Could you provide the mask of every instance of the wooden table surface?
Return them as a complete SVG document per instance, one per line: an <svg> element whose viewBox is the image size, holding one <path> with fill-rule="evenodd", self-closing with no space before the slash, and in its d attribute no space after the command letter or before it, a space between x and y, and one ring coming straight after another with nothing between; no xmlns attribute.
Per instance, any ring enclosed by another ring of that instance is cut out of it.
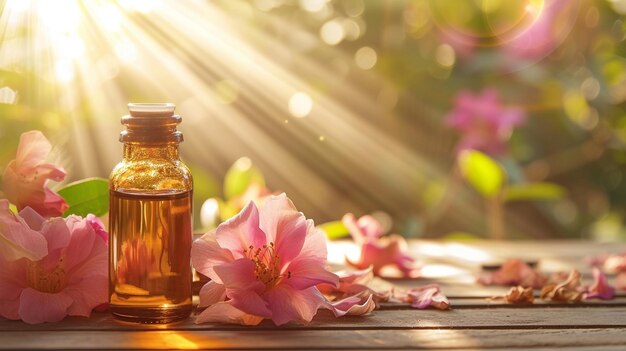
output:
<svg viewBox="0 0 626 351"><path fill-rule="evenodd" d="M72 317L58 323L30 325L15 321L0 321L0 349L213 349L356 350L381 349L518 349L546 350L566 347L570 350L626 350L626 292L621 291L615 299L608 301L595 300L574 304L555 303L538 300L535 304L520 306L491 301L485 298L507 292L505 287L482 287L474 283L474 277L480 269L481 263L498 262L510 257L519 257L529 260L537 260L542 271L547 273L575 268L583 272L584 284L591 281L590 271L583 259L600 252L626 252L626 244L602 244L586 242L480 242L471 244L413 241L410 249L424 264L424 277L412 280L386 280L392 284L402 287L417 286L433 282L438 282L450 300L453 309L448 311L411 309L408 305L386 304L369 316L336 318L326 311L320 311L311 324L277 327L265 322L256 327L208 324L196 325L193 318L179 323L158 326L124 324L114 321L108 313L94 313L91 319ZM339 250L353 251L349 243L334 243L331 248L331 261L340 257Z"/></svg>

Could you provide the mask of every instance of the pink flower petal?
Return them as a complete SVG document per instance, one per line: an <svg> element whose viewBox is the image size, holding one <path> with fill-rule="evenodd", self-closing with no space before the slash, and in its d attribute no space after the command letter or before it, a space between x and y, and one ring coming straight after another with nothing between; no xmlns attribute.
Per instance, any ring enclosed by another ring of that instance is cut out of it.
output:
<svg viewBox="0 0 626 351"><path fill-rule="evenodd" d="M264 298L260 296L258 292L252 289L249 290L245 289L226 289L226 294L230 299L229 301L231 305L244 312L250 314L266 318L271 318L273 312L269 308L268 303Z"/></svg>
<svg viewBox="0 0 626 351"><path fill-rule="evenodd" d="M370 294L362 303L362 299L356 296L351 296L336 302L329 302L325 307L331 310L336 317L340 317L346 315L364 315L370 313L376 309L376 304L374 301L374 297Z"/></svg>
<svg viewBox="0 0 626 351"><path fill-rule="evenodd" d="M283 264L289 263L292 259L300 254L306 238L307 233L313 225L307 221L303 214L297 211L291 201L283 194L276 196L270 196L266 201L264 206L260 211L260 228L266 233L268 242L274 242L276 245L276 249L280 256Z"/></svg>
<svg viewBox="0 0 626 351"><path fill-rule="evenodd" d="M262 290L265 287L260 283L256 277L255 269L255 265L253 261L247 258L243 258L216 266L213 269L227 289L246 289L257 288Z"/></svg>
<svg viewBox="0 0 626 351"><path fill-rule="evenodd" d="M196 320L196 323L223 323L247 325L257 325L265 318L248 314L234 307L228 302L220 302L210 306L199 314Z"/></svg>
<svg viewBox="0 0 626 351"><path fill-rule="evenodd" d="M336 275L326 270L325 267L321 266L318 261L313 258L301 258L291 262L287 269L288 273L288 278L283 278L283 282L295 289L300 290L306 289L315 285L324 283L336 286L339 280Z"/></svg>
<svg viewBox="0 0 626 351"><path fill-rule="evenodd" d="M596 267L594 267L593 272L594 279L594 283L589 287L583 297L585 299L598 298L606 300L609 300L613 298L615 294L615 289L609 285L606 276Z"/></svg>
<svg viewBox="0 0 626 351"><path fill-rule="evenodd" d="M46 322L57 322L63 319L67 314L67 310L73 302L72 298L63 292L54 294L40 292L31 288L27 288L22 292L19 307L19 315L24 322L31 324L36 324Z"/></svg>
<svg viewBox="0 0 626 351"><path fill-rule="evenodd" d="M202 274L219 283L223 283L222 282L218 275L214 272L213 268L224 263L231 262L234 260L233 255L229 250L221 248L215 238L215 231L204 234L201 238L195 240L192 245L191 254L191 259L193 267Z"/></svg>
<svg viewBox="0 0 626 351"><path fill-rule="evenodd" d="M310 322L317 312L318 308L324 304L326 300L317 289L313 287L303 290L295 290L290 287L283 285L279 285L267 292L266 296L272 315L272 319L276 325L282 325L292 321L299 321Z"/></svg>
<svg viewBox="0 0 626 351"><path fill-rule="evenodd" d="M226 296L226 290L224 285L216 283L215 281L208 281L201 289L199 293L199 302L198 307L201 308L209 306L225 300Z"/></svg>
<svg viewBox="0 0 626 351"><path fill-rule="evenodd" d="M52 145L50 143L40 131L31 131L21 134L15 161L20 164L24 168L34 168L44 161L52 149Z"/></svg>
<svg viewBox="0 0 626 351"><path fill-rule="evenodd" d="M108 275L96 275L81 280L77 283L71 285L64 291L73 301L67 312L68 315L89 317L93 309L108 301L109 296L108 291Z"/></svg>
<svg viewBox="0 0 626 351"><path fill-rule="evenodd" d="M67 270L70 270L84 262L89 256L92 248L97 238L94 230L88 222L77 216L72 215L66 218L66 224L71 234L70 241L66 248L64 264Z"/></svg>
<svg viewBox="0 0 626 351"><path fill-rule="evenodd" d="M30 228L36 231L40 231L46 219L40 215L34 210L30 207L24 207L19 213L19 215L25 222Z"/></svg>
<svg viewBox="0 0 626 351"><path fill-rule="evenodd" d="M444 310L449 308L450 305L448 299L440 291L438 284L430 284L425 286L410 289L403 297L403 301L411 303L411 307L422 309L432 306L438 309Z"/></svg>
<svg viewBox="0 0 626 351"><path fill-rule="evenodd" d="M24 257L34 261L38 260L45 256L48 252L46 240L44 236L28 227L24 220L10 212L8 201L2 199L0 202L0 259L4 259L8 261L13 261Z"/></svg>
<svg viewBox="0 0 626 351"><path fill-rule="evenodd" d="M249 250L249 247L260 248L267 243L266 235L259 227L259 212L254 202L250 202L240 213L219 225L216 231L216 240L222 248L230 250L235 258L239 258L244 257L244 250Z"/></svg>
<svg viewBox="0 0 626 351"><path fill-rule="evenodd" d="M319 263L326 264L327 258L327 246L326 241L327 239L325 233L321 230L317 228L313 227L309 227L308 232L306 237L301 251L300 252L299 257L306 257L314 259L318 261Z"/></svg>
<svg viewBox="0 0 626 351"><path fill-rule="evenodd" d="M105 243L108 243L109 239L109 235L105 228L104 224L99 218L92 214L88 214L85 218L85 219L90 225L94 230L97 236L101 238Z"/></svg>

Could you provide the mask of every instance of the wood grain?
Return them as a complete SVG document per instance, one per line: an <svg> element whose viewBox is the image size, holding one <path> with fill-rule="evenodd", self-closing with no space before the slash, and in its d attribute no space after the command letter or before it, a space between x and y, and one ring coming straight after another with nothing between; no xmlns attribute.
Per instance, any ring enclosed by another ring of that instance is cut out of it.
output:
<svg viewBox="0 0 626 351"><path fill-rule="evenodd" d="M350 348L363 350L376 349L447 349L508 348L609 346L626 345L626 333L619 329L561 329L505 330L499 329L457 330L443 329L421 330L268 330L249 329L244 331L204 330L176 331L172 330L136 332L122 331L86 331L79 333L67 331L44 331L34 334L27 332L0 332L0 348L17 350L24 349L62 349L69 350L94 348L111 350L122 349L235 349L239 350L256 349L278 349L282 350L307 349L333 349Z"/></svg>
<svg viewBox="0 0 626 351"><path fill-rule="evenodd" d="M395 310L379 310L368 316L349 316L337 318L327 311L320 311L313 321L306 325L291 324L278 328L270 322L265 322L255 328L264 330L289 329L315 330L346 329L355 330L428 328L481 329L487 328L506 329L551 328L626 328L626 307L581 307L577 308L565 307L530 307L526 308L480 308L454 309L449 311L405 309ZM98 330L102 331L155 330L161 329L178 330L248 330L252 328L233 325L209 324L197 325L191 319L178 323L166 325L141 325L116 322L109 314L99 313L90 318L71 317L59 323L50 323L31 326L18 321L7 321L0 323L0 331L81 331Z"/></svg>

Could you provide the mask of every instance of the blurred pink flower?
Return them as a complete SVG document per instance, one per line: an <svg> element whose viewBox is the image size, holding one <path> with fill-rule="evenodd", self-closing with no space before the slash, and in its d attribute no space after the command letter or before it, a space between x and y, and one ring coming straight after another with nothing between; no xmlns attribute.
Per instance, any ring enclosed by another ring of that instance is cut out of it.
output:
<svg viewBox="0 0 626 351"><path fill-rule="evenodd" d="M349 213L343 216L342 221L350 233L353 239L360 248L360 255L358 261L352 261L346 257L348 263L358 269L365 269L372 266L374 275L380 276L383 268L390 267L396 268L403 277L417 277L419 274L419 270L415 265L414 259L406 253L407 249L407 244L404 238L398 235L391 235L382 239L382 232L380 224L377 220L370 216L363 216L357 219L353 214Z"/></svg>
<svg viewBox="0 0 626 351"><path fill-rule="evenodd" d="M524 287L541 288L546 283L547 279L540 273L521 260L517 259L510 259L505 261L498 270L491 272L484 272L478 277L478 282L484 285L493 285L516 286L518 285Z"/></svg>
<svg viewBox="0 0 626 351"><path fill-rule="evenodd" d="M599 298L605 300L609 300L613 298L615 294L615 289L609 285L606 277L602 271L596 267L593 268L594 283L585 290L584 299Z"/></svg>
<svg viewBox="0 0 626 351"><path fill-rule="evenodd" d="M538 60L543 58L550 54L562 41L572 28L575 19L568 20L571 10L575 9L575 2L568 0L548 0L543 3L543 8L529 8L530 19L528 25L521 30L515 33L513 37L505 38L508 41L503 42L502 47L508 55L527 60ZM532 14L533 10L537 14Z"/></svg>
<svg viewBox="0 0 626 351"><path fill-rule="evenodd" d="M420 287L412 288L405 292L398 292L394 293L394 297L403 301L410 303L413 308L424 309L430 306L438 309L445 310L450 308L449 300L447 298L441 291L439 285L435 284L431 284Z"/></svg>
<svg viewBox="0 0 626 351"><path fill-rule="evenodd" d="M615 254L611 254L605 253L587 259L587 263L591 266L600 268L604 271L610 273L622 272L626 272L626 253Z"/></svg>
<svg viewBox="0 0 626 351"><path fill-rule="evenodd" d="M45 219L30 208L26 208L18 214L31 229L40 233L47 242L47 254L39 260L24 258L8 262L5 257L0 257L0 316L10 319L23 321L30 324L61 321L66 315L88 316L95 307L108 301L108 251L106 243L96 233L94 229L86 220L76 216L70 216L65 219L59 218ZM23 242L25 250L33 250L30 242ZM5 225L6 217L1 217L0 221Z"/></svg>
<svg viewBox="0 0 626 351"><path fill-rule="evenodd" d="M42 216L46 217L61 216L69 207L63 198L46 187L48 179L59 181L64 180L65 172L62 168L49 163L44 162L52 148L50 143L40 131L30 131L21 135L15 159L10 162L4 172L3 179L3 188L6 198L21 210L27 206L38 212Z"/></svg>
<svg viewBox="0 0 626 351"><path fill-rule="evenodd" d="M194 268L212 280L200 290L200 307L208 306L198 317L196 322L222 322L258 325L263 319L271 319L277 326L293 321L310 321L317 312L327 301L316 287L319 283L337 284L338 279L336 275L326 270L326 239L323 233L315 228L312 220L308 220L294 206L284 193L278 196L270 196L260 210L252 201L238 214L194 242L191 255Z"/></svg>
<svg viewBox="0 0 626 351"><path fill-rule="evenodd" d="M509 138L514 128L524 123L526 118L525 113L520 109L513 107L506 107L501 104L499 93L493 89L484 89L480 94L474 94L468 91L460 91L456 97L454 110L447 116L447 124L460 132L461 138L457 146L457 152L468 149L476 149L492 155L500 155L506 151L506 142Z"/></svg>
<svg viewBox="0 0 626 351"><path fill-rule="evenodd" d="M9 261L14 261L23 258L36 261L44 257L48 252L46 239L42 234L35 230L31 229L23 218L14 214L9 208L9 202L5 199L0 199L0 260Z"/></svg>

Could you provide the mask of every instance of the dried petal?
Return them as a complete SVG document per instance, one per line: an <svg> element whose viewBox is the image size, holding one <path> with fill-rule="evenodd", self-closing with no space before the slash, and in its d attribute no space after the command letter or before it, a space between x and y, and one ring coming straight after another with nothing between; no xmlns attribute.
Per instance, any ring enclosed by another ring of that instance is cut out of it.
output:
<svg viewBox="0 0 626 351"><path fill-rule="evenodd" d="M534 291L532 287L526 288L522 286L517 286L515 287L511 287L507 294L500 296L492 297L491 300L502 300L509 303L516 304L533 303L534 299Z"/></svg>
<svg viewBox="0 0 626 351"><path fill-rule="evenodd" d="M572 270L566 280L558 284L554 283L550 283L543 287L540 294L541 298L547 300L567 302L578 302L583 298L583 293L578 290L581 275L578 271Z"/></svg>

